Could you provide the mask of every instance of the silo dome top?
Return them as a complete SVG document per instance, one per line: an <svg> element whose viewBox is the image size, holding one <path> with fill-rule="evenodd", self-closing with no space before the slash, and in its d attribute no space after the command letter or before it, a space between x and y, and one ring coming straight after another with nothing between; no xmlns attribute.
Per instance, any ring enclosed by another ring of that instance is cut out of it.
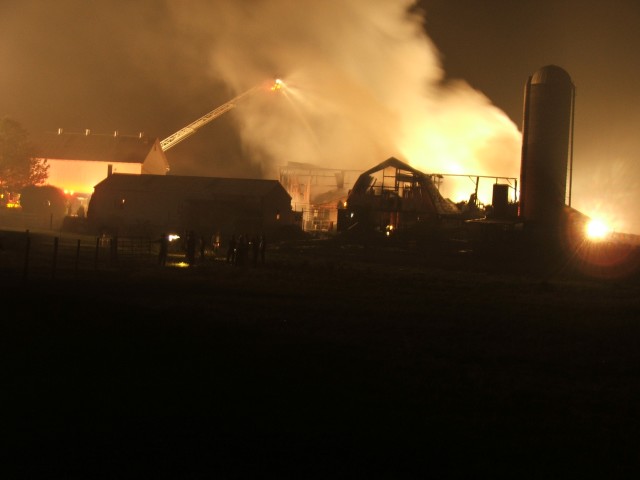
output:
<svg viewBox="0 0 640 480"><path fill-rule="evenodd" d="M568 73L560 67L555 65L548 65L541 68L532 75L531 82L533 84L565 84L572 85L572 81Z"/></svg>

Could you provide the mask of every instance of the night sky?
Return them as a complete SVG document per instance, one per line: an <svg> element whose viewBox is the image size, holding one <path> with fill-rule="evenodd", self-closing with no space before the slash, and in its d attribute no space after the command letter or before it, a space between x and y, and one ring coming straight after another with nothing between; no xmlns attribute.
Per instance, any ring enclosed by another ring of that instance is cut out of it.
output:
<svg viewBox="0 0 640 480"><path fill-rule="evenodd" d="M291 89L284 100L267 93L255 94L167 153L172 174L277 178L277 167L291 160L365 170L393 155L427 172L519 176L520 135L524 86L528 77L544 65L558 64L572 76L576 91L572 205L586 214L609 221L618 232L640 233L640 134L640 119L637 74L640 69L640 4L636 1L538 1L406 0L299 1L287 0L237 1L119 0L5 0L0 3L0 114L17 120L34 136L62 128L67 132L136 134L140 132L162 139L252 87L282 76Z"/></svg>

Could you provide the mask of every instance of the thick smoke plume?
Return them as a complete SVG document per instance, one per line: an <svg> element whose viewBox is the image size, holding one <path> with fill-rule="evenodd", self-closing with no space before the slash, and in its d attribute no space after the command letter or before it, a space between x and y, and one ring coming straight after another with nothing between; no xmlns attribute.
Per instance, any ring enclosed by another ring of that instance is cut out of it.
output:
<svg viewBox="0 0 640 480"><path fill-rule="evenodd" d="M190 2L190 9L181 2L170 3L180 28L199 38L204 46L209 75L231 87L236 95L280 76L287 87L273 94L254 94L237 105L235 113L245 154L254 161L262 163L264 172L276 177L277 167L291 161L315 164L323 167L365 170L393 155L427 173L447 173L518 177L521 137L517 127L481 93L462 81L446 82L438 50L425 32L425 16L412 1L364 0L282 0L202 1Z"/></svg>
<svg viewBox="0 0 640 480"><path fill-rule="evenodd" d="M119 0L88 3L82 0L37 1L5 2L0 7L0 59L5 67L0 73L0 112L22 122L33 133L54 132L62 126L66 132L80 132L136 134L141 131L162 139L239 94L282 77L288 86L279 92L263 92L246 96L234 109L167 153L173 174L278 178L278 167L292 161L362 171L394 156L427 173L451 173L518 177L521 138L516 126L484 96L461 80L447 81L438 49L428 37L428 15L411 0ZM472 186L466 178L466 195Z"/></svg>

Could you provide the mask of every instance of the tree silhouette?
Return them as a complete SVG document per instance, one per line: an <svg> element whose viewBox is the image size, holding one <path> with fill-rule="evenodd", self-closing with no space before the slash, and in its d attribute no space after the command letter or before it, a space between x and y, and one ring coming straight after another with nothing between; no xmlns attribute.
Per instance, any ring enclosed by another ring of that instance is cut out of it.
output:
<svg viewBox="0 0 640 480"><path fill-rule="evenodd" d="M48 166L45 159L34 159L34 150L29 138L28 132L17 122L8 118L2 118L0 122L0 190L16 192L29 185L39 185L44 183L48 177Z"/></svg>

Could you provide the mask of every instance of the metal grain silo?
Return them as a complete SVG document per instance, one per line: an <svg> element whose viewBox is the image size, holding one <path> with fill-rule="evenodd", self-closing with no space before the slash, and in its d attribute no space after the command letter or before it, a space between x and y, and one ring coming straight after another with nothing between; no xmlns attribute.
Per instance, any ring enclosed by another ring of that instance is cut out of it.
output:
<svg viewBox="0 0 640 480"><path fill-rule="evenodd" d="M571 155L575 88L568 73L558 66L548 65L540 69L529 78L525 87L521 173L520 215L526 227L538 231L556 231L561 226L567 193L567 173Z"/></svg>

